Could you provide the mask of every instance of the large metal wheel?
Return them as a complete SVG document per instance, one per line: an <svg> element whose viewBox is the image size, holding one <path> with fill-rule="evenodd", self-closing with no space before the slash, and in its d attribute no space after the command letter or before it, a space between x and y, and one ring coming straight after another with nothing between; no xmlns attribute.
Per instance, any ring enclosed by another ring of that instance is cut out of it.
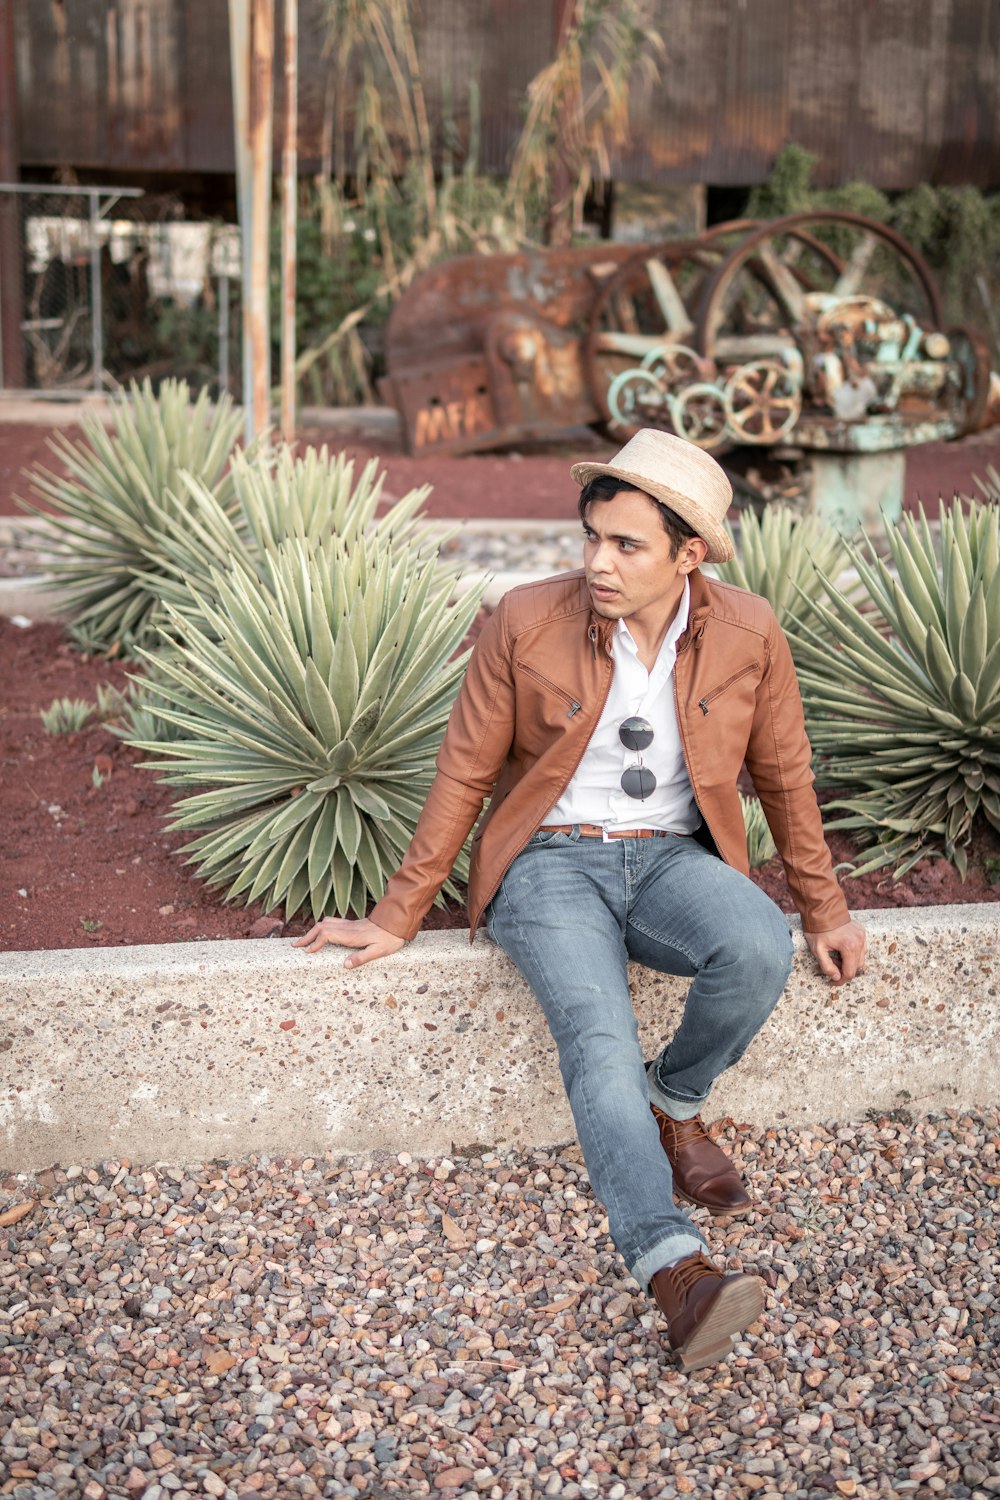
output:
<svg viewBox="0 0 1000 1500"><path fill-rule="evenodd" d="M724 393L717 385L706 381L686 386L679 395L670 399L670 409L672 430L692 443L711 452L718 453L731 446Z"/></svg>
<svg viewBox="0 0 1000 1500"><path fill-rule="evenodd" d="M654 375L667 393L675 393L688 383L705 377L705 363L693 350L682 344L661 344L650 350L642 359L640 368Z"/></svg>
<svg viewBox="0 0 1000 1500"><path fill-rule="evenodd" d="M716 226L696 239L680 240L642 249L632 256L605 285L593 304L585 350L586 373L591 395L602 420L617 437L631 436L637 425L671 425L665 408L660 423L623 423L611 408L609 393L616 380L625 372L642 366L670 376L663 382L668 393L680 385L671 376L687 358L695 321L695 310L703 288L719 263L746 232L755 227L754 221L736 221ZM695 367L689 370L690 378L705 379L713 373L711 366L699 366L697 355L691 355Z"/></svg>
<svg viewBox="0 0 1000 1500"><path fill-rule="evenodd" d="M607 393L621 372L641 365L646 368L669 348L693 344L699 310L719 269L747 238L762 229L757 221L743 220L719 224L695 240L672 242L642 250L627 261L603 289L594 304L585 352L587 378L593 402L606 425L615 437L630 437L637 427L622 424L611 410ZM791 279L807 291L814 287L809 275L795 264L796 260L818 261L828 277L839 269L839 262L823 243L805 232L791 236L799 250L791 256ZM716 361L698 355L699 345L694 345L700 368L690 372L692 380L711 381L716 375ZM683 387L676 384L669 389L676 396ZM670 425L665 412L662 426ZM753 357L750 352L735 362Z"/></svg>
<svg viewBox="0 0 1000 1500"><path fill-rule="evenodd" d="M822 312L824 299L855 297L880 300L898 314L909 313L925 328L941 328L942 313L939 293L930 270L914 249L892 228L847 210L794 214L753 230L716 268L704 289L697 315L694 343L699 352L720 364L740 363L758 358L779 357L796 343L794 331Z"/></svg>
<svg viewBox="0 0 1000 1500"><path fill-rule="evenodd" d="M726 416L733 440L754 445L772 444L780 441L790 433L801 412L802 403L800 389L787 367L779 361L766 359L750 362L737 368L727 380L724 390Z"/></svg>
<svg viewBox="0 0 1000 1500"><path fill-rule="evenodd" d="M625 369L614 378L608 390L607 399L613 421L621 429L636 429L643 426L663 426L665 416L669 422L666 392L661 381L653 371L640 368Z"/></svg>

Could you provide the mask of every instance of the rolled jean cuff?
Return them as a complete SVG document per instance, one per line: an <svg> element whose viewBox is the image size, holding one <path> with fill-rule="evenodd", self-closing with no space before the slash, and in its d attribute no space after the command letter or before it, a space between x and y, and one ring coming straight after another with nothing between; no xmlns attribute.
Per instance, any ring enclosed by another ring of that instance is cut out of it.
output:
<svg viewBox="0 0 1000 1500"><path fill-rule="evenodd" d="M653 1275L660 1270L692 1255L705 1252L708 1248L707 1242L698 1235L681 1233L662 1241L653 1249L643 1255L629 1270L644 1292L648 1292Z"/></svg>
<svg viewBox="0 0 1000 1500"><path fill-rule="evenodd" d="M647 1085L650 1102L674 1120L681 1121L692 1119L701 1113L708 1096L701 1099L682 1099L670 1095L656 1082L655 1061L647 1066Z"/></svg>

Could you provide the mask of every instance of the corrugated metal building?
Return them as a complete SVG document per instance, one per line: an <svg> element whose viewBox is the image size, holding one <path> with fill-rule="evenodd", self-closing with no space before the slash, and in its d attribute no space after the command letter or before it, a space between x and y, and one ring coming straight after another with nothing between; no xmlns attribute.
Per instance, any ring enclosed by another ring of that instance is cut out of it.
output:
<svg viewBox="0 0 1000 1500"><path fill-rule="evenodd" d="M985 0L659 0L656 21L668 51L659 84L634 100L633 144L615 163L616 176L628 180L739 185L761 181L784 142L794 141L818 155L817 182L834 183L862 177L885 189L904 189L922 180L1000 187L1000 3ZM0 0L13 8L15 63L1 107L11 111L10 89L16 84L16 155L25 179L67 168L116 180L233 172L227 0ZM446 102L460 132L467 121L470 77L480 82L482 167L504 173L518 133L526 83L551 55L559 0L416 0L418 44L433 118L439 133ZM323 51L322 0L300 0L300 118L302 171L315 171L322 157L330 68ZM280 38L276 82L280 94Z"/></svg>

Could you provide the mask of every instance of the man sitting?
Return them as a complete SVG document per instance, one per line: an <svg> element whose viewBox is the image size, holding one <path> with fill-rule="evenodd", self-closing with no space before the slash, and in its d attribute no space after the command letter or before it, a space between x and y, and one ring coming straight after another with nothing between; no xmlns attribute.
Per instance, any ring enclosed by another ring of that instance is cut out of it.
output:
<svg viewBox="0 0 1000 1500"><path fill-rule="evenodd" d="M298 944L313 953L329 942L352 948L351 968L396 951L414 936L488 799L473 845L468 907L473 934L481 921L528 981L548 1021L593 1189L608 1212L611 1234L633 1277L651 1293L667 1319L669 1341L685 1369L716 1362L763 1310L762 1284L751 1275L722 1273L706 1258L704 1237L673 1196L719 1215L744 1214L753 1206L731 1162L707 1134L700 1115L716 1076L739 1059L783 993L792 960L789 928L778 907L751 881L737 780L745 762L775 838L811 952L834 985L848 981L863 968L866 934L849 916L823 836L798 690L787 642L765 600L702 575L700 565L733 555L723 522L733 494L725 472L709 454L670 434L643 429L609 462L574 465L584 532L582 570L516 588L504 596L476 643L440 749L437 773L404 861L367 920L324 918ZM625 972L628 959L692 980L676 1035L647 1067L642 1056Z"/></svg>

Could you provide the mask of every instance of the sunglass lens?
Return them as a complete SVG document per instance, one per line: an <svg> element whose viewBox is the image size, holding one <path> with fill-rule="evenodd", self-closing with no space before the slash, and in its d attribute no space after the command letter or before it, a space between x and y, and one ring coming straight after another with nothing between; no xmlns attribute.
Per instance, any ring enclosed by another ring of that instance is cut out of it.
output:
<svg viewBox="0 0 1000 1500"><path fill-rule="evenodd" d="M633 799L644 800L652 794L656 786L656 778L654 774L647 766L630 766L622 774L620 783L625 794Z"/></svg>
<svg viewBox="0 0 1000 1500"><path fill-rule="evenodd" d="M619 728L619 737L622 744L630 751L639 752L648 748L654 737L653 727L644 719L640 717L631 717L622 722Z"/></svg>

